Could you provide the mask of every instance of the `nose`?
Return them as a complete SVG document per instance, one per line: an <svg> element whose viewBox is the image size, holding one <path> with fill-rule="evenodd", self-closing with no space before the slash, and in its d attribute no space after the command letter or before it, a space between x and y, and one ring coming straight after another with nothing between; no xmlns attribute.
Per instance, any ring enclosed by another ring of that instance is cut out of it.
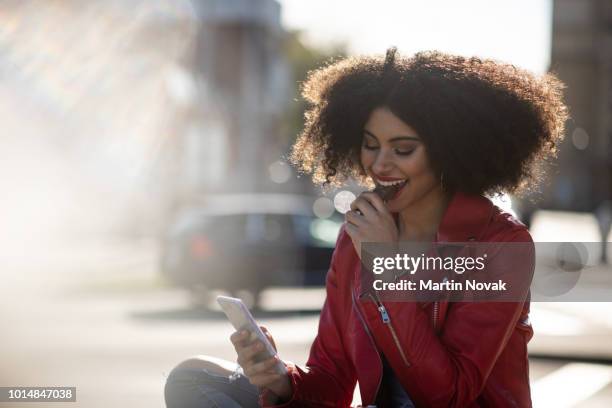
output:
<svg viewBox="0 0 612 408"><path fill-rule="evenodd" d="M394 165L390 156L386 149L380 149L377 154L372 166L372 170L375 174L384 176L390 174L391 170L392 170Z"/></svg>

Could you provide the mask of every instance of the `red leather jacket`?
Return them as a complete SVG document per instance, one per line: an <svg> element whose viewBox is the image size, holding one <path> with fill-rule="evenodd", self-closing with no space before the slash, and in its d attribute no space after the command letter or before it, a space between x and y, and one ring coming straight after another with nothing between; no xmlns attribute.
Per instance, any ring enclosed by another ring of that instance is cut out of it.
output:
<svg viewBox="0 0 612 408"><path fill-rule="evenodd" d="M383 302L391 322L384 323L375 303L361 298L358 275L360 261L349 236L341 230L326 281L327 296L320 317L318 333L312 345L306 369L287 363L293 392L291 400L278 407L350 407L355 386L359 382L363 406L374 403L382 378L382 366L379 351L383 352L397 377L417 407L531 407L527 345L533 333L528 320L529 302L454 302ZM479 242L533 242L525 226L492 204L487 198L456 193L450 202L437 232L436 242L465 242L475 240ZM261 406L271 406L271 394L267 391L261 394Z"/></svg>

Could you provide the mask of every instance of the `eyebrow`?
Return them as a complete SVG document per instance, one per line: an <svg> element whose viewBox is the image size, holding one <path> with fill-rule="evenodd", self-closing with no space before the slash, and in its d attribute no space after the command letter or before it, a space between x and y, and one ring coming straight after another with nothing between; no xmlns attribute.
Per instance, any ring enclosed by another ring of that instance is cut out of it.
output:
<svg viewBox="0 0 612 408"><path fill-rule="evenodd" d="M396 136L389 139L389 142L399 141L404 140L421 141L421 139L415 136ZM378 138L371 132L367 130L364 130L364 134L371 136L378 140Z"/></svg>

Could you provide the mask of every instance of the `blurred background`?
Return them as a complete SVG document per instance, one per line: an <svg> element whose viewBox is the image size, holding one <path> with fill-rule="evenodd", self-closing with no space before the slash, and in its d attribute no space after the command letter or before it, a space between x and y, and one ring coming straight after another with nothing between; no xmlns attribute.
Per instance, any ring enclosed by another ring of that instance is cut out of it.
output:
<svg viewBox="0 0 612 408"><path fill-rule="evenodd" d="M297 92L308 71L331 59L359 53L382 53L393 44L405 55L428 49L500 59L539 73L553 71L567 84L566 97L572 115L558 160L537 194L526 198L500 197L495 203L514 212L529 226L535 241L602 242L597 261L581 277L595 289L610 284L612 273L606 260L612 217L612 3L606 0L431 1L427 2L322 0L137 0L27 1L5 0L0 6L0 257L1 386L77 386L77 407L163 407L163 385L172 366L192 355L207 354L235 361L235 354L228 338L233 329L210 300L216 293L231 293L248 301L276 339L281 357L303 365L316 330L326 270L344 210L360 189L351 183L343 190L320 191L294 172L284 158L301 128L304 106ZM535 407L609 407L612 403L612 304L607 302L532 303L532 323L536 334L530 344L532 393Z"/></svg>

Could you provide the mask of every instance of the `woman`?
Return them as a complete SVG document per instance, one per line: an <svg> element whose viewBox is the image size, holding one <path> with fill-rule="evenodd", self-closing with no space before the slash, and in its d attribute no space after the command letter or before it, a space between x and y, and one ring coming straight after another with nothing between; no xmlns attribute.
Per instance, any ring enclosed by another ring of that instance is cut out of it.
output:
<svg viewBox="0 0 612 408"><path fill-rule="evenodd" d="M419 53L410 58L400 58L392 48L384 58L368 57L349 58L313 72L303 86L303 96L312 104L306 115L305 128L293 147L292 160L302 170L312 174L314 181L338 186L350 176L369 186L398 185L385 202L376 193L364 192L353 202L337 241L326 284L327 296L320 317L319 328L305 369L286 362L288 375L274 374L275 357L260 362L256 357L262 346L257 342L249 342L247 333L234 333L231 338L245 374L232 382L228 378L232 368L205 357L188 360L174 370L165 388L168 407L225 406L258 406L317 407L349 407L358 380L363 404L375 404L380 407L434 406L438 407L531 406L527 351L527 343L533 334L528 318L529 302L382 302L358 281L362 242L533 242L525 226L493 205L484 195L520 192L540 177L540 164L555 155L567 115L561 96L562 84L550 74L539 78L513 66L476 58L469 59L435 52Z"/></svg>

